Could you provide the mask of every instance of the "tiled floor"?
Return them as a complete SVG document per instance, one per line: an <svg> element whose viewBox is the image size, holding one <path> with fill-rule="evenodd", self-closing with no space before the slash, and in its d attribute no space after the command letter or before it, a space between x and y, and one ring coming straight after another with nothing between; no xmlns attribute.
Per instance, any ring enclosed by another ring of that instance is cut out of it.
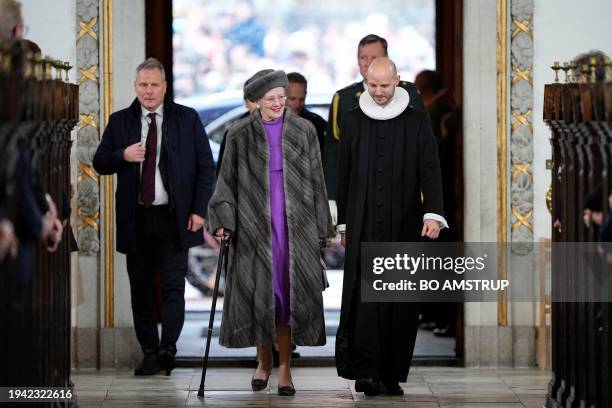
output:
<svg viewBox="0 0 612 408"><path fill-rule="evenodd" d="M539 408L543 404L550 373L535 369L496 369L432 368L418 367L412 369L407 383L402 384L406 395L402 397L367 397L354 391L353 382L338 378L334 368L293 368L293 377L297 392L294 397L280 397L276 395L277 380L273 372L268 390L255 393L250 390L250 379L254 370L239 368L212 368L208 371L205 397L201 400L196 396L200 380L200 369L176 369L171 376L134 377L129 370L111 371L74 371L72 376L80 407L191 407L203 406L246 407L372 407L457 408Z"/></svg>

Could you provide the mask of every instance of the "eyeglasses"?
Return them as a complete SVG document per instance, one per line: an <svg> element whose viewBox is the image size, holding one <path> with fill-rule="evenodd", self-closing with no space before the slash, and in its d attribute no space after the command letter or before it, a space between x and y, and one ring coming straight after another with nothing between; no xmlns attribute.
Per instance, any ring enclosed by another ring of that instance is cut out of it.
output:
<svg viewBox="0 0 612 408"><path fill-rule="evenodd" d="M268 105L272 104L277 101L281 102L285 101L287 97L284 95L280 95L282 96L274 97L270 97L262 98L262 100L261 100L264 104Z"/></svg>

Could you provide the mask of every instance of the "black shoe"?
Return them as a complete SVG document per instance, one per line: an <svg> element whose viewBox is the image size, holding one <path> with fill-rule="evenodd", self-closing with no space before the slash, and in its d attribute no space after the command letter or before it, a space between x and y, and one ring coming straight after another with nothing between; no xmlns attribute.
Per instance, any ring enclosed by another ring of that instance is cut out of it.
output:
<svg viewBox="0 0 612 408"><path fill-rule="evenodd" d="M384 393L386 395L396 396L400 396L404 395L404 390L400 387L398 382L388 382L390 383L383 383Z"/></svg>
<svg viewBox="0 0 612 408"><path fill-rule="evenodd" d="M263 379L256 379L253 375L251 382L251 386L253 391L259 391L263 390L267 388L268 382L271 372L269 372L265 380Z"/></svg>
<svg viewBox="0 0 612 408"><path fill-rule="evenodd" d="M171 371L175 368L175 355L171 352L167 350L161 350L158 355L157 361L161 373L167 376L171 375Z"/></svg>
<svg viewBox="0 0 612 408"><path fill-rule="evenodd" d="M134 371L134 375L139 376L156 375L159 371L158 360L157 355L153 354L146 354L140 364L136 367Z"/></svg>
<svg viewBox="0 0 612 408"><path fill-rule="evenodd" d="M281 396L291 396L295 395L295 389L292 383L291 385L287 386L278 386L278 395Z"/></svg>
<svg viewBox="0 0 612 408"><path fill-rule="evenodd" d="M367 396L376 396L382 394L384 391L382 384L378 380L371 378L357 378L355 382L355 390L358 392L363 392Z"/></svg>

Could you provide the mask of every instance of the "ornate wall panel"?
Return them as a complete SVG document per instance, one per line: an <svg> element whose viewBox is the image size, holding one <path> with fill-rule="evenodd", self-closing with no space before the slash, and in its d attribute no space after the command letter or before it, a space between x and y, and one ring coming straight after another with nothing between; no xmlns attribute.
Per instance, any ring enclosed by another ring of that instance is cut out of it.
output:
<svg viewBox="0 0 612 408"><path fill-rule="evenodd" d="M82 255L92 256L100 252L99 226L100 204L100 196L98 176L92 166L92 160L99 141L100 100L99 81L99 50L98 27L99 13L98 0L77 0L77 66L79 90L79 104L80 120L77 129L77 164L78 168L77 185L78 244Z"/></svg>
<svg viewBox="0 0 612 408"><path fill-rule="evenodd" d="M532 172L533 152L533 128L532 124L533 96L533 0L511 0L511 74L510 96L511 114L511 135L510 144L511 178L510 192L511 198L511 242L533 242L533 176Z"/></svg>

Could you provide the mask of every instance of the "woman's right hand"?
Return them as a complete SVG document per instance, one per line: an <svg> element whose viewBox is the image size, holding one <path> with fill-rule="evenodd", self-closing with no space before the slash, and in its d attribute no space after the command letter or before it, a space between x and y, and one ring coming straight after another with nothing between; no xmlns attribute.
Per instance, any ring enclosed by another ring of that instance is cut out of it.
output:
<svg viewBox="0 0 612 408"><path fill-rule="evenodd" d="M343 247L346 247L346 234L344 233L340 233L340 241L342 242L340 242Z"/></svg>

